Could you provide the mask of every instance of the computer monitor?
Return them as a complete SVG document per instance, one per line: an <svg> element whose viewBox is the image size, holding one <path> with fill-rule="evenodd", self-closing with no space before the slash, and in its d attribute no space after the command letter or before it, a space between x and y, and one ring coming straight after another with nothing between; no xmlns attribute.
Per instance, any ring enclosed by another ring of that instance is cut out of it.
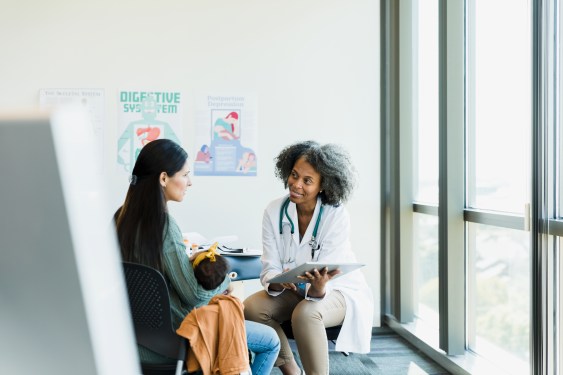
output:
<svg viewBox="0 0 563 375"><path fill-rule="evenodd" d="M97 155L91 129L88 125L87 116L80 108L66 108L50 114L0 115L0 367L0 374L36 373L41 374L139 374L140 370L116 240L111 225L111 213L106 207L106 199L98 166L102 155Z"/></svg>

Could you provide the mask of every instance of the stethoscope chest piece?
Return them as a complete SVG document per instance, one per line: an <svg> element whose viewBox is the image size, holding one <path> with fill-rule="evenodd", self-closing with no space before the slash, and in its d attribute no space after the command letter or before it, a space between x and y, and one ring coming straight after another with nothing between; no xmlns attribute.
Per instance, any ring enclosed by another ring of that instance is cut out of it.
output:
<svg viewBox="0 0 563 375"><path fill-rule="evenodd" d="M310 247L311 245L312 250L316 250L315 251L320 249L320 246L317 241L315 237L316 236L312 236L310 241L309 242Z"/></svg>
<svg viewBox="0 0 563 375"><path fill-rule="evenodd" d="M288 213L288 208L290 201L289 196L283 203L281 207L280 212L279 228L280 234L283 234L283 220L284 214L287 219L289 223L286 225L289 225L291 229L291 233L293 235L295 226L293 222ZM320 245L317 240L317 235L324 207L325 206L321 205L319 211L313 231L309 244L313 252L320 250ZM288 251L287 246L290 244L284 244L287 249L283 249L287 252ZM291 259L290 257L286 259Z"/></svg>

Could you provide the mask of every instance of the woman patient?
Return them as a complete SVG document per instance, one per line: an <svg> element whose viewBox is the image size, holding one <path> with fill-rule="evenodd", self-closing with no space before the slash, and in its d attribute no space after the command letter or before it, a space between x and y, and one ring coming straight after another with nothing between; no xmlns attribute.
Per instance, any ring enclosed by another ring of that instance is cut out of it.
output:
<svg viewBox="0 0 563 375"><path fill-rule="evenodd" d="M119 244L123 261L138 263L157 269L164 275L168 282L173 325L176 330L190 311L197 307L206 305L215 295L220 294L229 288L230 278L220 274L217 279L221 282L215 288L206 289L197 280L192 261L198 254L190 259L187 254L180 228L168 210L168 201L181 202L192 183L189 176L190 170L187 153L175 142L165 139L159 139L149 143L142 148L135 163L125 201L114 216ZM249 350L255 353L251 369L253 374L269 374L279 351L279 340L274 330L262 324L245 321L246 338ZM139 352L142 363L174 363L174 359L166 358L141 346Z"/></svg>

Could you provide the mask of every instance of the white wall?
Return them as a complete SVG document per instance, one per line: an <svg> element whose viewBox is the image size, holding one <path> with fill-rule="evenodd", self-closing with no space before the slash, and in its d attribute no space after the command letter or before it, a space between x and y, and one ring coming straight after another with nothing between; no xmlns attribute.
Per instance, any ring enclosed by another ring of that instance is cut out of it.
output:
<svg viewBox="0 0 563 375"><path fill-rule="evenodd" d="M48 2L4 0L0 15L0 110L36 107L40 88L104 88L106 97L106 121L104 140L104 176L114 188L110 204L117 208L123 200L127 185L127 177L116 172L117 92L120 88L178 90L184 93L183 144L191 155L195 155L193 101L196 94L219 93L255 93L258 101L259 161L258 177L193 177L193 186L182 204L173 204L171 209L184 231L197 231L207 236L238 234L242 246L260 247L261 213L270 200L283 194L283 184L273 176L273 159L282 147L298 140L312 139L343 144L351 153L360 175L360 185L348 205L352 219L352 242L358 257L369 263L364 272L372 287L379 312L379 180L379 2L367 0L341 1L337 0L173 1L93 1L87 2L54 0ZM84 178L100 178L88 170ZM379 313L373 323L379 326Z"/></svg>

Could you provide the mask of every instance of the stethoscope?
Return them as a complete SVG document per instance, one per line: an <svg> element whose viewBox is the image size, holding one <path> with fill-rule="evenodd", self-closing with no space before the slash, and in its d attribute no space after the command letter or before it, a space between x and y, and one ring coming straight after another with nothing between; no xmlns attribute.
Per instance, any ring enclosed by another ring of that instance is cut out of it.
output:
<svg viewBox="0 0 563 375"><path fill-rule="evenodd" d="M321 247L317 240L317 235L324 207L325 206L321 205L319 211L313 231L309 244L311 247L312 258L316 251L320 250ZM279 225L280 235L283 234L283 216L285 215L289 222L291 229L291 234L294 234L294 224L288 213L288 208L290 201L289 196L284 202L281 207L280 212L280 216Z"/></svg>

